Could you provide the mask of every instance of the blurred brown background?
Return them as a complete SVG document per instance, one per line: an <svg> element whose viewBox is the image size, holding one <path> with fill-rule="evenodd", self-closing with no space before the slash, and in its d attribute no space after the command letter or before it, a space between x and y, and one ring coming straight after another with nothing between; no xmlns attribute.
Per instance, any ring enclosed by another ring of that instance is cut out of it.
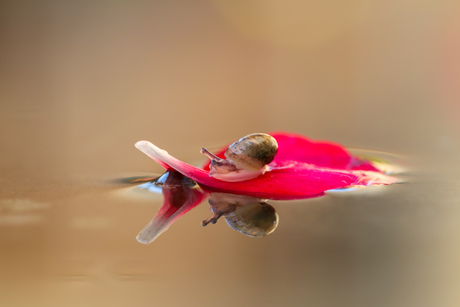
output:
<svg viewBox="0 0 460 307"><path fill-rule="evenodd" d="M0 1L0 306L233 306L458 306L458 259L459 145L460 5L455 1L371 1L358 0L294 1ZM132 147L140 139L150 140L179 158L197 164L204 160L198 148L224 145L248 133L284 130L300 133L315 139L327 139L353 147L380 150L405 157L405 183L366 193L352 193L304 201L272 203L280 213L280 226L274 234L262 239L247 238L229 228L223 221L202 230L199 222L210 213L207 203L193 210L151 245L143 246L135 241L136 235L160 207L161 195L142 195L113 184L111 180L131 174L161 172L161 168Z"/></svg>

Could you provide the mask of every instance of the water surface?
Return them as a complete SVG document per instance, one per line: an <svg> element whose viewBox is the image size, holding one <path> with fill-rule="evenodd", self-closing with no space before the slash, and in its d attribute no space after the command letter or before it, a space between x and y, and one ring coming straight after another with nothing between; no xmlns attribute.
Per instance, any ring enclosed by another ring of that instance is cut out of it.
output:
<svg viewBox="0 0 460 307"><path fill-rule="evenodd" d="M401 2L369 5L356 1L338 17L328 8L292 2L292 6L261 4L245 7L219 5L212 1L142 4L123 1L115 3L33 2L2 1L0 8L2 24L0 58L0 306L233 306L237 304L275 306L458 306L459 260L459 164L458 87L452 85L453 76L458 76L458 53L452 52L459 43L456 5L447 1L412 4ZM120 184L117 179L136 175L161 173L163 169L134 148L135 141L148 139L183 160L198 165L204 161L198 149L226 144L250 133L286 130L351 146L403 155L408 162L403 183L372 190L330 194L322 198L285 202L271 202L281 218L277 230L265 238L249 238L233 230L223 222L203 228L200 222L212 214L206 202L187 213L151 245L137 243L136 236L158 210L163 200L160 194L133 192L132 186ZM303 9L318 18L299 18Z"/></svg>

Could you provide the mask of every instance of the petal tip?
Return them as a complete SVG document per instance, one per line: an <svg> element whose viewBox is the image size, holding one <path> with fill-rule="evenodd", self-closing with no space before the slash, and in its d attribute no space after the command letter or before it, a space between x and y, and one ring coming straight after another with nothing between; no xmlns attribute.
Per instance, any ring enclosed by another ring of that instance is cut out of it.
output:
<svg viewBox="0 0 460 307"><path fill-rule="evenodd" d="M137 142L134 145L135 147L139 149L144 147L148 145L149 142L145 140L141 140Z"/></svg>
<svg viewBox="0 0 460 307"><path fill-rule="evenodd" d="M146 245L150 243L150 242L147 241L138 237L136 237L136 240L140 243Z"/></svg>

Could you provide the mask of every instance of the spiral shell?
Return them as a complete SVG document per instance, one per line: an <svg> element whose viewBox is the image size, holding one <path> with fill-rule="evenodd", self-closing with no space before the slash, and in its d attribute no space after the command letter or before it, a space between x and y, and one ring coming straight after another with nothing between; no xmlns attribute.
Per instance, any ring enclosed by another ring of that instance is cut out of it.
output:
<svg viewBox="0 0 460 307"><path fill-rule="evenodd" d="M267 134L261 133L256 133L245 136L229 146L225 153L225 157L236 165L238 169L258 170L273 161L278 150L278 145L276 139Z"/></svg>

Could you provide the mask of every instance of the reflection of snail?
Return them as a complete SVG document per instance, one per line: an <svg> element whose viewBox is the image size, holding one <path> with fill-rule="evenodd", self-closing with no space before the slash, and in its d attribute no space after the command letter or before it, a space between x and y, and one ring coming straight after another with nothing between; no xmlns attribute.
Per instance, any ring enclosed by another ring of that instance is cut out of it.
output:
<svg viewBox="0 0 460 307"><path fill-rule="evenodd" d="M252 197L222 193L211 193L209 201L212 210L214 214L209 218L203 221L201 225L205 226L210 223L216 223L221 216L224 216L229 226L238 231L246 235L254 237L258 237L267 235L273 232L278 227L278 215L273 207L260 199Z"/></svg>
<svg viewBox="0 0 460 307"><path fill-rule="evenodd" d="M271 135L260 133L254 133L246 136L235 142L229 146L225 153L226 159L221 159L202 147L201 152L211 159L210 168L210 176L220 180L232 182L253 179L263 174L269 169L268 164L273 161L278 149L277 141Z"/></svg>

